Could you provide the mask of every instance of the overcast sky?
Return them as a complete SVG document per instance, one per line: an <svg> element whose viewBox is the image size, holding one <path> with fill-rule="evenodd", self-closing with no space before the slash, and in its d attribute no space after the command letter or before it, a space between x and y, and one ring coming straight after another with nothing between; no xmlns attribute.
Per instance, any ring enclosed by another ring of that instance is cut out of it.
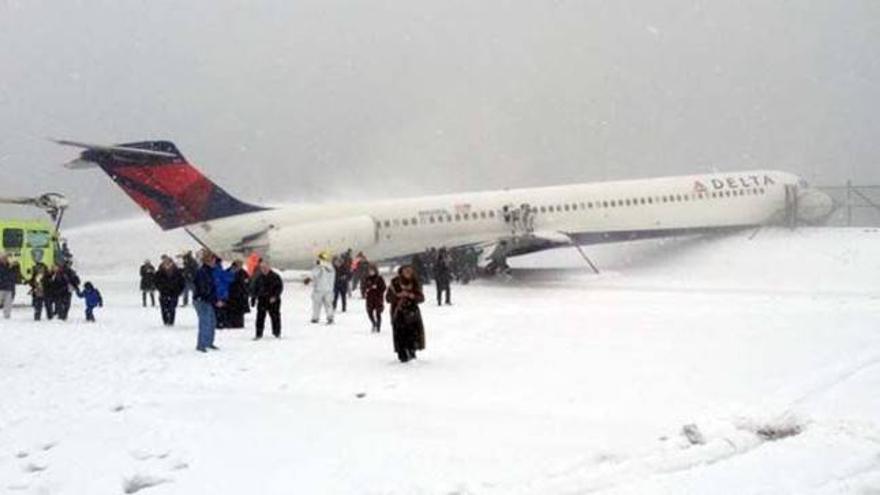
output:
<svg viewBox="0 0 880 495"><path fill-rule="evenodd" d="M193 164L236 195L253 202L326 201L341 198L369 198L765 167L792 171L814 182L880 182L880 3L876 1L743 0L681 1L402 0L148 1L0 0L0 195L61 191L71 198L74 223L137 215L138 210L100 171L69 171L59 166L77 153L44 141L46 135L108 143L159 138L174 140Z"/></svg>

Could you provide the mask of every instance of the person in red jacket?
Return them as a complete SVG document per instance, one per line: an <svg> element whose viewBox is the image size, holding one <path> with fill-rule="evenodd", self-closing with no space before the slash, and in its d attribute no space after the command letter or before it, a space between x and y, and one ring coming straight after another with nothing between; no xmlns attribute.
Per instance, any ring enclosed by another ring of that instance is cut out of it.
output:
<svg viewBox="0 0 880 495"><path fill-rule="evenodd" d="M383 278L378 272L376 265L370 264L367 270L367 274L360 282L361 295L365 301L367 313L372 325L372 332L377 333L381 332L382 315L384 308L384 297L386 289L386 284Z"/></svg>

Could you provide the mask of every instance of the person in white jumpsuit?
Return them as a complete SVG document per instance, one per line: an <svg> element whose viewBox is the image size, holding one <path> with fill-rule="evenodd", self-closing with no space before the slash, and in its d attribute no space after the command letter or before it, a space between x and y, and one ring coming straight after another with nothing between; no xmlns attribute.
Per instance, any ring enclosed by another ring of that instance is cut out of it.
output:
<svg viewBox="0 0 880 495"><path fill-rule="evenodd" d="M335 270L330 261L330 257L328 253L320 253L316 266L312 269L310 278L306 279L306 283L312 283L312 323L318 323L320 319L321 309L323 306L328 324L332 324L334 316L333 303L333 290L335 282Z"/></svg>

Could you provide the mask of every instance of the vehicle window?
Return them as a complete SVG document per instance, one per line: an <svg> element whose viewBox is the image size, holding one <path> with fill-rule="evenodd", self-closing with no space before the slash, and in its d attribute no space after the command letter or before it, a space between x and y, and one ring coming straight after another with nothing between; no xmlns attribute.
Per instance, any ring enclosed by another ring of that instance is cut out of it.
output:
<svg viewBox="0 0 880 495"><path fill-rule="evenodd" d="M24 235L24 231L21 229L14 229L10 228L3 231L3 237L2 239L4 248L13 248L18 249L23 246Z"/></svg>
<svg viewBox="0 0 880 495"><path fill-rule="evenodd" d="M27 233L27 246L31 248L46 248L50 246L51 239L51 235L49 232L40 230L29 230Z"/></svg>

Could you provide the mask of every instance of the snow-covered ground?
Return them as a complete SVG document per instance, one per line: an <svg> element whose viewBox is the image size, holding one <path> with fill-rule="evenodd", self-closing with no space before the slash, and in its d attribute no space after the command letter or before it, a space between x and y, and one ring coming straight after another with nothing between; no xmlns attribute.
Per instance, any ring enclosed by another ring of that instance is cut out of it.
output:
<svg viewBox="0 0 880 495"><path fill-rule="evenodd" d="M17 308L12 321L0 321L0 492L44 494L142 494L347 493L388 494L724 493L741 494L880 494L880 231L858 229L765 230L729 236L587 248L604 273L591 276L574 250L550 251L519 260L513 281L485 281L453 289L454 307L424 306L429 346L416 362L399 364L392 353L389 330L371 336L359 298L334 327L307 325L308 292L289 273L283 305L284 339L252 341L252 330L219 332L220 352L195 353L195 314L183 308L176 329L162 328L157 310L139 308L135 274L141 260L188 246L186 237L160 233L144 219L78 229L68 233L82 275L102 288L107 303L94 325L85 324L77 301L72 322L31 322L27 308Z"/></svg>

